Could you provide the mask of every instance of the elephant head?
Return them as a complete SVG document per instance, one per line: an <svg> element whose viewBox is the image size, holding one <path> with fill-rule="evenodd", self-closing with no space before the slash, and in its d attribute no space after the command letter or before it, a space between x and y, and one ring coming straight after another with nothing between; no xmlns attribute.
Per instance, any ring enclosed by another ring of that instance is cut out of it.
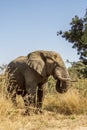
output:
<svg viewBox="0 0 87 130"><path fill-rule="evenodd" d="M60 93L66 92L67 91L70 84L70 78L68 72L68 70L67 70L63 61L63 60L59 54L53 51L37 51L30 53L28 56L28 63L29 67L30 67L40 74L43 77L47 77L51 75L53 75L54 78L57 79L56 86L56 90Z"/></svg>
<svg viewBox="0 0 87 130"><path fill-rule="evenodd" d="M54 64L55 67L54 68L53 75L56 80L57 78L56 87L57 92L62 93L66 92L70 86L71 80L67 69L62 58L59 54L55 53L55 56L51 59L53 60L55 65Z"/></svg>

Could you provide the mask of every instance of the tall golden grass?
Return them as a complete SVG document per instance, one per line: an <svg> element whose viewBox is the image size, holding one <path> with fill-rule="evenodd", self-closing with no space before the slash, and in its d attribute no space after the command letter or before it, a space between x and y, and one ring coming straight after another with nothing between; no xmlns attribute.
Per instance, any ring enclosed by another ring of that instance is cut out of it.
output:
<svg viewBox="0 0 87 130"><path fill-rule="evenodd" d="M44 104L44 109L58 113L65 114L65 115L76 114L85 114L87 111L87 98L82 96L78 91L77 89L70 89L67 93L63 94L54 94L52 95L48 94L45 99Z"/></svg>
<svg viewBox="0 0 87 130"><path fill-rule="evenodd" d="M13 104L9 101L11 100L6 100L5 95L5 81L4 77L0 76L0 130L47 130L45 129L50 130L54 128L56 130L58 124L56 123L55 125L55 119L58 120L58 118L63 118L63 116L68 115L72 115L77 114L75 115L82 114L84 115L87 114L87 90L86 85L87 87L87 80L81 80L76 83L73 85L72 86L68 92L64 94L60 94L54 91L55 88L51 88L55 86L55 83L54 85L52 80L51 83L52 81L51 87L48 87L49 90L48 91L46 87L46 91L49 93L46 93L45 98L43 104L43 106L44 114L40 115L35 115L35 114L28 116L26 116L22 115L22 110L23 112L25 108L24 107L22 100L20 96L16 97L18 98L18 107L13 106ZM49 124L49 122L51 119L51 124ZM61 117L60 115L61 113ZM50 129L47 129L48 128Z"/></svg>
<svg viewBox="0 0 87 130"><path fill-rule="evenodd" d="M87 109L87 86L86 88L87 84L87 79L79 80L78 81L78 82L72 84L71 88L69 89L67 93L61 94L57 93L55 90L55 83L53 79L50 79L48 86L46 89L46 93L45 98L43 105L43 109L50 111L52 111L57 113L70 114L75 114L73 113L77 114L86 113ZM5 85L6 87L5 80L5 76L1 75L0 78L0 98L1 96L0 100L1 104L0 102L1 107L5 107L5 105L9 103L9 100L6 104L5 102L6 98L5 100L5 88L6 90ZM23 108L23 101L22 104L20 99L18 96L17 100L18 98L18 108ZM9 107L10 106L11 108L10 104L12 105L10 101ZM1 113L3 113L2 111Z"/></svg>

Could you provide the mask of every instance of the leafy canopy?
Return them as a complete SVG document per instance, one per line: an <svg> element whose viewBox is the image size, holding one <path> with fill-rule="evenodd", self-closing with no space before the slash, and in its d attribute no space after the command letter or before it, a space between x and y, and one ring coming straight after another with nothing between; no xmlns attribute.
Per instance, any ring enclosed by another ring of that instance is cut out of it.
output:
<svg viewBox="0 0 87 130"><path fill-rule="evenodd" d="M69 30L64 32L61 30L57 32L57 36L60 35L64 38L69 42L72 43L72 48L76 48L77 50L77 54L81 57L79 57L81 61L81 63L82 63L84 67L81 67L85 69L80 71L84 73L85 73L85 77L87 77L87 9L85 15L83 18L80 18L76 15L74 18L73 17L71 22L70 25L71 28Z"/></svg>

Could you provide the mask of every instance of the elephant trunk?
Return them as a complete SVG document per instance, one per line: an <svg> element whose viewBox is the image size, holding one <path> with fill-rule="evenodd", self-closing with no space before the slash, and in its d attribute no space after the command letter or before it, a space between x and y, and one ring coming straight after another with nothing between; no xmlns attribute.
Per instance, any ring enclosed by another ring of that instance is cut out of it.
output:
<svg viewBox="0 0 87 130"><path fill-rule="evenodd" d="M63 81L57 80L56 87L57 92L62 93L67 92L68 89L70 85L70 81Z"/></svg>
<svg viewBox="0 0 87 130"><path fill-rule="evenodd" d="M63 74L61 74L61 72L58 69L55 69L56 79L57 79L57 82L56 82L56 90L57 90L57 92L62 93L66 92L68 89L69 87L71 82L71 80L69 76L68 71L66 69L63 71ZM63 76L62 76L63 75Z"/></svg>

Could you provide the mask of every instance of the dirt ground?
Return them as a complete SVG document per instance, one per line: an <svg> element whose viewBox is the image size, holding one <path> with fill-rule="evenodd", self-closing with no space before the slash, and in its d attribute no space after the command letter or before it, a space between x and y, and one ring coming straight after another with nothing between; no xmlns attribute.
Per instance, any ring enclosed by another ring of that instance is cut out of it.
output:
<svg viewBox="0 0 87 130"><path fill-rule="evenodd" d="M54 128L47 128L44 130L53 130L51 129L56 130L87 130L87 116L82 116L84 115L78 116L72 115L67 117L63 118L65 117L58 119L60 120L54 120L55 124ZM53 125L52 121L51 119L50 124L52 123Z"/></svg>
<svg viewBox="0 0 87 130"><path fill-rule="evenodd" d="M44 129L43 128L39 130L42 130L87 130L87 116L85 115L79 115L78 116L76 115L65 116L59 115L54 116L56 115L52 116L53 115L49 116L48 122L47 126L44 126Z"/></svg>
<svg viewBox="0 0 87 130"><path fill-rule="evenodd" d="M61 115L62 114L58 115L53 113L46 113L43 115L36 115L24 117L22 116L17 116L19 117L15 116L14 117L12 116L11 118L11 116L8 118L7 119L2 117L0 119L0 130L87 130L87 115L67 115L69 116Z"/></svg>

